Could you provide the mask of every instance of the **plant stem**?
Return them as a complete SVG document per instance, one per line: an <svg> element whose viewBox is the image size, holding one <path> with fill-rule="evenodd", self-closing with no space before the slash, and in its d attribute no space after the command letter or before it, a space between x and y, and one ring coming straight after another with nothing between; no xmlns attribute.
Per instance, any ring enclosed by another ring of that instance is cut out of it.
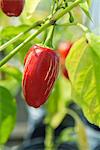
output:
<svg viewBox="0 0 100 150"><path fill-rule="evenodd" d="M50 26L50 25L51 24L47 23L45 24L38 30L36 32L30 36L24 41L22 42L24 43L22 43L18 46L12 51L1 61L0 62L0 68L2 66L11 58L23 47L30 41L33 39L46 28Z"/></svg>
<svg viewBox="0 0 100 150"><path fill-rule="evenodd" d="M10 59L23 47L30 41L33 39L44 30L46 29L44 28L47 28L52 25L63 16L67 13L73 8L78 5L81 1L82 0L77 0L73 3L71 3L73 4L69 6L65 9L60 11L52 17L51 17L50 21L48 21L39 28L34 34L30 35L27 39L22 42L24 43L22 43L18 46L12 51L2 60L0 62L0 68L2 66Z"/></svg>
<svg viewBox="0 0 100 150"><path fill-rule="evenodd" d="M52 48L54 46L52 44L54 31L55 25L51 26L46 39L44 43L44 45Z"/></svg>
<svg viewBox="0 0 100 150"><path fill-rule="evenodd" d="M57 21L58 20L71 10L71 9L75 7L80 3L83 1L81 0L76 0L76 1L72 3L73 4L64 9L59 12L60 13L55 14L53 18L51 19Z"/></svg>
<svg viewBox="0 0 100 150"><path fill-rule="evenodd" d="M89 150L89 148L87 138L86 132L84 124L81 120L77 113L72 110L68 108L67 107L66 113L67 115L67 113L73 117L75 121L75 127L78 140L78 145L80 150Z"/></svg>
<svg viewBox="0 0 100 150"><path fill-rule="evenodd" d="M64 26L68 27L69 26L76 26L77 24L77 22L70 23L68 22L69 23L57 24L55 25L57 26L61 27L59 26Z"/></svg>
<svg viewBox="0 0 100 150"><path fill-rule="evenodd" d="M81 31L88 32L89 32L89 29L85 26L79 23L75 24L83 30Z"/></svg>
<svg viewBox="0 0 100 150"><path fill-rule="evenodd" d="M54 134L54 129L49 125L47 125L46 130L45 144L45 150L54 150L54 142L53 144L54 138L53 140Z"/></svg>
<svg viewBox="0 0 100 150"><path fill-rule="evenodd" d="M4 44L0 46L0 51L3 51L6 47L15 42L24 35L32 29L36 28L37 26L41 26L41 24L45 21L38 21L36 22L29 28L25 31L20 33L16 36Z"/></svg>

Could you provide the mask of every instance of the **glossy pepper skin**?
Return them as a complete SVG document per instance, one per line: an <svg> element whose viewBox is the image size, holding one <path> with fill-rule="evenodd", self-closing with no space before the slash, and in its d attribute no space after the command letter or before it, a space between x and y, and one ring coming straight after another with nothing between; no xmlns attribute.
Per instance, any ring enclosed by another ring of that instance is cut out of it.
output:
<svg viewBox="0 0 100 150"><path fill-rule="evenodd" d="M1 0L1 8L4 13L8 16L10 17L15 16L16 17L20 15L22 11L24 6L25 0Z"/></svg>
<svg viewBox="0 0 100 150"><path fill-rule="evenodd" d="M59 58L56 53L52 50L48 48L43 47L38 45L34 45L29 51L26 55L24 65L25 63L24 69L23 80L22 84L24 97L25 97L27 104L36 108L40 107L43 103L44 104L48 97L49 96L54 84L58 74L59 68Z"/></svg>
<svg viewBox="0 0 100 150"><path fill-rule="evenodd" d="M69 41L65 42L61 42L58 47L58 52L60 56L61 69L64 76L68 79L69 79L68 72L65 66L65 60L67 56L68 55L70 50L72 46L72 43Z"/></svg>

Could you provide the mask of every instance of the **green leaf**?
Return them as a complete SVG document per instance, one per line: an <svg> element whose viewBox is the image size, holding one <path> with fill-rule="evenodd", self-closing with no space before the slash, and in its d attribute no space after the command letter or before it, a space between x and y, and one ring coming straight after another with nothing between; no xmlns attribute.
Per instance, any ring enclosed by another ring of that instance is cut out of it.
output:
<svg viewBox="0 0 100 150"><path fill-rule="evenodd" d="M31 24L34 20L33 14L37 7L40 1L41 0L26 0L25 3L25 5L23 13L21 14L21 18L23 22L27 24Z"/></svg>
<svg viewBox="0 0 100 150"><path fill-rule="evenodd" d="M26 6L25 10L29 18L31 14L32 15L35 10L37 7L40 1L41 0L29 0L31 1L27 0L26 1Z"/></svg>
<svg viewBox="0 0 100 150"><path fill-rule="evenodd" d="M4 26L2 27L7 26L11 23L9 17L7 17L0 9L0 26ZM1 3L1 0L0 1ZM0 36L1 36L1 35L0 34Z"/></svg>
<svg viewBox="0 0 100 150"><path fill-rule="evenodd" d="M90 122L96 125L100 126L100 68L99 70L100 66L100 43L96 41L99 41L100 37L96 37L92 35L94 34L89 34L88 37L90 36L91 37L90 39L92 40L89 40L85 37L83 37L79 40L73 45L69 54L66 60L66 64L72 84L72 96L73 98L81 107L82 108L85 115Z"/></svg>
<svg viewBox="0 0 100 150"><path fill-rule="evenodd" d="M11 65L6 65L0 68L0 72L3 72L11 76L16 79L20 84L22 80L22 74L20 70L18 68Z"/></svg>
<svg viewBox="0 0 100 150"><path fill-rule="evenodd" d="M85 1L86 2L82 3L79 4L81 8L90 20L92 20L89 12L89 7L87 2Z"/></svg>
<svg viewBox="0 0 100 150"><path fill-rule="evenodd" d="M10 89L10 93L13 94L11 95L15 97L18 93L21 85L20 85L18 81L13 78L9 77L8 78L4 80L0 80L0 86L1 86L8 89L9 91Z"/></svg>
<svg viewBox="0 0 100 150"><path fill-rule="evenodd" d="M92 52L93 50L95 54L100 58L100 49L99 51L100 47L100 36L97 36L92 33L90 34L91 33L88 34L87 32L86 37L89 42L89 46L90 45Z"/></svg>
<svg viewBox="0 0 100 150"><path fill-rule="evenodd" d="M91 0L86 0L89 7L91 4Z"/></svg>
<svg viewBox="0 0 100 150"><path fill-rule="evenodd" d="M100 36L95 36L94 34L90 34L90 36L88 33L88 37L91 53L92 59L94 70L95 78L96 86L96 90L98 98L98 105L100 105Z"/></svg>
<svg viewBox="0 0 100 150"><path fill-rule="evenodd" d="M13 98L9 91L5 88L1 86L0 87L0 144L5 144L9 137L15 125L16 119L16 103L14 98L13 100Z"/></svg>
<svg viewBox="0 0 100 150"><path fill-rule="evenodd" d="M22 78L22 74L19 69L11 65L4 65L4 66L0 68L1 78L3 80L0 80L0 85L7 88L9 91L10 89L11 94L14 96L16 96L18 92L21 85Z"/></svg>
<svg viewBox="0 0 100 150"><path fill-rule="evenodd" d="M13 37L17 35L21 32L23 32L29 28L29 26L27 25L22 25L18 26L8 26L2 29L0 33L0 37L3 39L8 39Z"/></svg>

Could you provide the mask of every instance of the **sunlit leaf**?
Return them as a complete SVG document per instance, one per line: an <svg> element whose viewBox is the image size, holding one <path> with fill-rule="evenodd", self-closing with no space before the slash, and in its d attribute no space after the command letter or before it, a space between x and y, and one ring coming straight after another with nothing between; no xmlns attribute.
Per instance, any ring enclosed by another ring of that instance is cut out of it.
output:
<svg viewBox="0 0 100 150"><path fill-rule="evenodd" d="M100 36L97 36L91 33L92 34L86 34L87 40L88 38L89 44L90 46L92 51L94 51L94 52L100 59L100 49L99 51L100 47Z"/></svg>
<svg viewBox="0 0 100 150"><path fill-rule="evenodd" d="M84 36L73 45L71 50L66 60L66 64L69 74L72 84L72 96L73 98L81 107L82 108L85 115L90 122L99 126L100 126L100 68L99 70L100 66L100 42L98 42L100 38L100 37L94 36L92 35L94 34L88 34L89 39L88 39Z"/></svg>

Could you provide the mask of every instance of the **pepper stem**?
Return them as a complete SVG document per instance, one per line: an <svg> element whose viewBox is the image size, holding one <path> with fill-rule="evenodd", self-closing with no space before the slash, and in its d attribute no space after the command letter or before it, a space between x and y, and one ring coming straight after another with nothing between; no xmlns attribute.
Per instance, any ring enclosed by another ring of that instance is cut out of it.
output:
<svg viewBox="0 0 100 150"><path fill-rule="evenodd" d="M44 45L45 45L52 48L53 46L52 42L53 44L53 37L54 33L55 25L52 25L50 28L48 35L44 43Z"/></svg>

